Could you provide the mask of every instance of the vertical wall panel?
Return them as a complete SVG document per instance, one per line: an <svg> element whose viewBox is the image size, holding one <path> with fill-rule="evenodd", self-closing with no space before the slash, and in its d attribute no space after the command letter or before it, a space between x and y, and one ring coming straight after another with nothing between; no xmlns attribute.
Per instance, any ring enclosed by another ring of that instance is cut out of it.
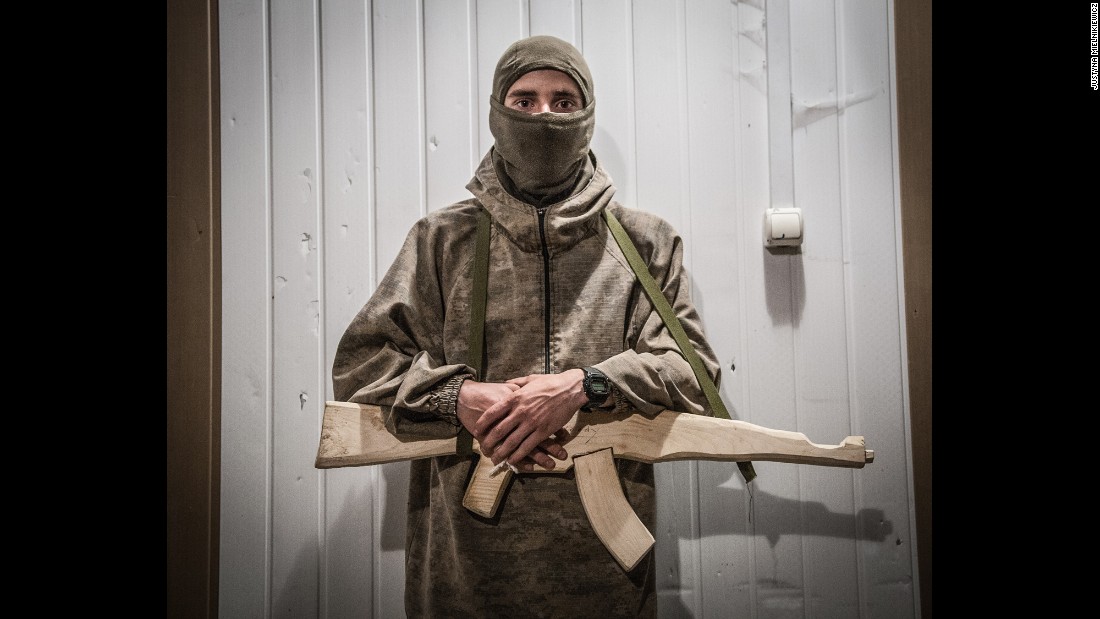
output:
<svg viewBox="0 0 1100 619"><path fill-rule="evenodd" d="M898 207L894 200L893 151L891 121L889 26L888 2L838 1L838 69L844 78L839 89L841 127L840 154L847 167L844 175L845 243L850 267L850 323L859 328L851 343L851 383L854 433L866 435L876 448L876 461L857 476L856 497L860 518L860 563L864 617L917 617L915 512L911 504L912 480L907 457L909 446L902 342L905 336L899 313L901 284L899 280Z"/></svg>
<svg viewBox="0 0 1100 619"><path fill-rule="evenodd" d="M687 183L688 149L686 132L685 49L682 2L671 2L655 0L636 0L633 11L634 67L638 200L636 207L663 217L683 236L691 234L685 216L689 191Z"/></svg>
<svg viewBox="0 0 1100 619"><path fill-rule="evenodd" d="M270 594L270 532L269 519L272 424L271 419L271 268L268 250L271 230L269 161L268 40L266 4L260 0L221 0L219 18L221 66L222 260L223 311L222 354L222 469L220 525L219 617L267 617Z"/></svg>
<svg viewBox="0 0 1100 619"><path fill-rule="evenodd" d="M744 363L748 372L748 392L746 400L746 420L772 428L788 429L797 428L796 323L803 308L798 304L804 284L801 269L796 268L797 251L769 251L763 247L761 226L764 213L759 207L745 211L746 262L748 349ZM754 539L754 607L761 617L799 616L803 611L804 574L802 569L803 541L800 533L799 466L760 462L756 468L760 476L752 483L750 500ZM769 189L763 208L789 201L792 192L789 117L789 8L785 0L766 2L761 38L765 50L764 83L767 96L768 167Z"/></svg>
<svg viewBox="0 0 1100 619"><path fill-rule="evenodd" d="M427 212L423 188L423 158L426 142L423 138L423 54L422 27L419 3L402 0L378 0L373 3L372 39L374 68L375 150L376 213L377 223L376 238L379 275L383 274L395 258L412 224Z"/></svg>
<svg viewBox="0 0 1100 619"><path fill-rule="evenodd" d="M426 0L424 18L425 76L427 209L431 211L471 196L465 188L483 155L478 150L477 121L475 117L477 76L474 13L474 0L459 2L451 0Z"/></svg>
<svg viewBox="0 0 1100 619"><path fill-rule="evenodd" d="M372 288L373 176L370 85L369 10L362 0L326 0L321 9L322 88L323 187L324 259L324 376L325 400L332 398L331 361L344 330L368 298ZM322 542L320 599L320 617L359 617L373 602L374 494L371 471L365 467L322 471L323 491L319 506ZM315 440L319 440L323 409L316 407Z"/></svg>
<svg viewBox="0 0 1100 619"><path fill-rule="evenodd" d="M423 26L419 3L402 0L375 0L371 32L374 67L373 99L375 112L375 185L376 209L375 236L377 267L375 281L380 280L394 260L411 226L427 212L424 193L423 64ZM409 467L407 462L371 467L377 500L375 504L374 611L378 617L398 616L403 612L405 513L407 503Z"/></svg>
<svg viewBox="0 0 1100 619"><path fill-rule="evenodd" d="M797 333L797 430L830 444L837 444L849 431L848 371L845 273L840 195L840 171L843 164L837 157L838 120L835 104L837 87L836 32L833 2L790 1L790 77L794 204L802 209L807 232L799 256L791 260L803 270L804 288ZM858 603L854 565L850 560L855 554L852 496L853 474L849 471L801 467L798 499L804 539L802 565L805 576L804 606L808 613L828 616L854 614Z"/></svg>
<svg viewBox="0 0 1100 619"><path fill-rule="evenodd" d="M688 158L690 243L685 246L692 275L692 294L710 342L718 356L723 384L731 377L740 317L739 281L736 268L738 257L737 195L733 172L740 154L735 151L736 117L731 111L738 105L735 92L733 48L736 34L731 3L718 1L686 3L686 69ZM700 551L694 580L698 589L693 617L730 609L732 587L725 587L731 578L742 583L747 582L746 563L737 559L748 555L750 547L745 540L721 535L722 528L713 528L715 523L737 523L743 531L747 502L736 466L699 463L700 479L698 486ZM725 480L715 476L725 472ZM733 418L737 411L729 406ZM723 401L731 402L723 392Z"/></svg>
<svg viewBox="0 0 1100 619"><path fill-rule="evenodd" d="M684 35L684 6L680 3L654 1L635 2L633 11L634 47L634 80L636 92L646 94L635 99L638 185L638 208L662 216L679 232L688 248L693 246L687 216L690 197L688 182L689 147L687 131L686 53ZM670 616L691 615L697 611L699 596L696 567L698 560L696 462L676 462L656 464L655 473L658 486L655 536L660 613ZM692 269L691 256L685 252L685 268Z"/></svg>
<svg viewBox="0 0 1100 619"><path fill-rule="evenodd" d="M530 34L529 12L526 0L476 0L477 48L477 117L479 124L478 142L480 155L486 154L494 142L488 123L489 103L496 64L503 52L515 41Z"/></svg>
<svg viewBox="0 0 1100 619"><path fill-rule="evenodd" d="M583 54L580 27L580 13L579 6L580 0L529 0L530 28L530 35L552 35L569 42L580 48Z"/></svg>
<svg viewBox="0 0 1100 619"><path fill-rule="evenodd" d="M591 148L616 184L615 199L630 207L636 207L636 150L634 144L635 133L632 16L630 0L583 3L583 31L582 50L593 76L596 104L596 124Z"/></svg>
<svg viewBox="0 0 1100 619"><path fill-rule="evenodd" d="M742 251L737 214L741 208L735 170L741 165L736 112L741 106L736 80L738 31L735 6L725 0L686 3L688 102L689 176L691 187L691 244L686 248L692 263L692 294L710 342L718 357L722 373L721 392L732 418L739 418L728 387L735 382L734 360L738 355L742 306L739 257ZM699 536L702 542L698 568L700 589L694 616L741 616L735 609L749 610L747 602L741 600L749 582L748 557L751 551L747 535L747 494L736 464L699 463Z"/></svg>
<svg viewBox="0 0 1100 619"><path fill-rule="evenodd" d="M319 343L320 263L319 194L318 73L316 6L312 3L283 0L271 4L272 224L273 310L273 358L272 406L274 438L272 472L272 615L279 617L315 617L318 604L317 504L319 473L312 465L317 448L301 438L317 435L316 413L325 392L322 382L325 373L318 357Z"/></svg>
<svg viewBox="0 0 1100 619"><path fill-rule="evenodd" d="M746 421L753 421L753 410L749 403L749 378L754 374L754 366L747 363L750 340L748 308L761 300L748 292L749 274L760 268L756 257L761 255L763 213L769 204L768 113L767 89L765 68L766 62L765 12L761 1L757 3L737 3L736 20L734 26L736 35L734 76L736 98L730 112L736 121L734 137L738 155L732 170L732 180L739 198L733 218L738 222L737 256L738 308L739 319L735 356L729 363L736 368L724 381L722 387L723 395L728 395L731 415Z"/></svg>
<svg viewBox="0 0 1100 619"><path fill-rule="evenodd" d="M755 251L757 247L748 243L742 213L758 208L759 200L753 201L754 187L767 196L766 143L749 139L754 124L758 134L766 138L766 112L764 95L745 76L747 65L761 71L763 50L754 55L743 49L758 45L742 31L753 24L753 20L741 17L746 5L731 4L729 14L723 15L716 3L711 3L704 13L689 13L689 31L710 30L716 37L719 28L728 29L730 39L728 51L730 91L728 102L718 101L730 118L730 158L726 174L731 187L725 201L731 236L725 241L710 241L729 248L728 260L707 283L699 281L709 337L717 320L728 331L726 343L717 349L723 373L721 392L732 419L744 419L748 413L744 400L749 369L744 363L747 337L744 331L746 251ZM750 616L751 610L753 568L749 490L734 464L700 463L700 530L704 540L701 562L703 594L701 616ZM728 303L710 300L709 288L715 285L714 276L728 279ZM763 172L751 172L754 167L762 168Z"/></svg>

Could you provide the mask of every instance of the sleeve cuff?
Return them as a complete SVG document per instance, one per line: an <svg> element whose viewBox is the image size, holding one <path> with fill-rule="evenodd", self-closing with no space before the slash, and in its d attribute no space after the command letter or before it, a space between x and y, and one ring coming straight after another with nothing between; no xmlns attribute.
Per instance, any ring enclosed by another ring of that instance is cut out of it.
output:
<svg viewBox="0 0 1100 619"><path fill-rule="evenodd" d="M462 384L466 379L473 378L473 374L461 373L453 376L438 385L430 394L430 409L440 417L457 427L462 426L457 416L458 395Z"/></svg>

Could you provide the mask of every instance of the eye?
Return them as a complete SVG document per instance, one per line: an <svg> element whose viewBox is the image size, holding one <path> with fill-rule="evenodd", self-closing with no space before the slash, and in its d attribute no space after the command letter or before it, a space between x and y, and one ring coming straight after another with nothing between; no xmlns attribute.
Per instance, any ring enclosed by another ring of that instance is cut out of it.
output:
<svg viewBox="0 0 1100 619"><path fill-rule="evenodd" d="M573 98L563 98L555 102L555 109L560 112L569 112L574 111L580 107L579 101Z"/></svg>

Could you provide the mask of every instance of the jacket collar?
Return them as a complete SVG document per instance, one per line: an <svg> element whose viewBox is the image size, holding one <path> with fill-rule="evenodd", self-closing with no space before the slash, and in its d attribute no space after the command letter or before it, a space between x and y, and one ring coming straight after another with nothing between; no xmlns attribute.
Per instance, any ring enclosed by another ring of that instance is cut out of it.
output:
<svg viewBox="0 0 1100 619"><path fill-rule="evenodd" d="M593 155L589 153L596 168L590 181L579 193L546 208L545 229L547 245L552 255L564 251L595 231L598 219L616 191L610 177ZM517 199L506 191L497 176L490 151L482 160L473 178L466 187L490 213L498 230L524 251L531 252L542 251L537 207Z"/></svg>

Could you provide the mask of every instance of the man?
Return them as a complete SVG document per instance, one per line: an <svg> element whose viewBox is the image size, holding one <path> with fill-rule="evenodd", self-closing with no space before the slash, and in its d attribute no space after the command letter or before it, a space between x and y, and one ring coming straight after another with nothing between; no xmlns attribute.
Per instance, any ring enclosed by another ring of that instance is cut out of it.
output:
<svg viewBox="0 0 1100 619"><path fill-rule="evenodd" d="M568 456L568 437L558 432L579 409L597 407L651 416L665 409L709 415L704 393L674 339L649 302L601 215L608 208L622 223L665 294L713 380L719 381L718 363L704 336L681 261L683 248L677 233L659 217L615 203L613 182L590 149L595 103L591 72L578 50L558 38L538 36L519 40L503 53L495 71L489 121L495 141L467 187L474 197L434 212L415 223L391 269L342 337L333 365L334 395L340 400L383 405L395 431L412 435L453 436L465 427L495 463L509 463L518 471L495 518L481 518L462 507L462 500L474 458L455 456L416 460L411 464L406 549L406 612L411 617L656 617L655 568L652 552L628 573L619 566L589 526L572 474L527 474L537 464L547 467ZM483 209L492 217L483 359L469 360L471 304L477 221ZM625 494L644 524L654 529L653 465L616 459Z"/></svg>

